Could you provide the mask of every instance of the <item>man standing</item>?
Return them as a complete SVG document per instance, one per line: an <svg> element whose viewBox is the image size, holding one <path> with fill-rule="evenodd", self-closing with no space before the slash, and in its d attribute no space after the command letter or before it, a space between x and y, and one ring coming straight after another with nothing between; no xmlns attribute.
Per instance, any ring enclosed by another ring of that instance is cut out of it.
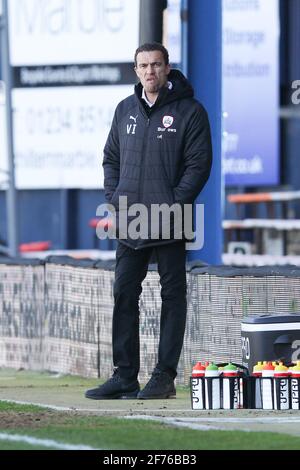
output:
<svg viewBox="0 0 300 470"><path fill-rule="evenodd" d="M117 107L109 136L104 151L104 169L106 198L116 209L119 217L121 213L120 197L127 197L128 207L138 203L149 209L156 204L179 205L192 204L204 186L210 174L212 157L210 129L207 114L202 105L194 99L193 89L181 72L170 69L168 52L161 44L153 43L140 46L135 53L135 70L140 82L135 88L135 94L122 101ZM150 221L150 227L146 231L148 236L134 237L128 235L124 239L118 231L114 292L113 333L113 358L115 369L113 376L101 386L86 392L85 397L93 399L116 399L120 398L161 399L176 397L174 381L183 343L186 320L186 254L184 233L179 241L175 234L176 219L171 226L168 237L164 237L162 227L151 227L151 216L147 217L145 223ZM160 278L162 302L158 361L150 380L141 392L137 377L140 366L139 330L139 298L142 291L141 285L147 273L149 261L153 252L156 256Z"/></svg>

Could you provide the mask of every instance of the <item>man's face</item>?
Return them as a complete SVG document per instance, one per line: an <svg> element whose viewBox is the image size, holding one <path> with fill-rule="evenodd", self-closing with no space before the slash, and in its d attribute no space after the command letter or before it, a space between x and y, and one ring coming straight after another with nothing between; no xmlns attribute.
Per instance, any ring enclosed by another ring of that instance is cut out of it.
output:
<svg viewBox="0 0 300 470"><path fill-rule="evenodd" d="M170 71L170 66L165 64L163 53L160 51L151 51L149 52L142 52L137 55L137 64L135 68L136 73L140 81L146 92L151 93L157 93L167 82L167 78Z"/></svg>

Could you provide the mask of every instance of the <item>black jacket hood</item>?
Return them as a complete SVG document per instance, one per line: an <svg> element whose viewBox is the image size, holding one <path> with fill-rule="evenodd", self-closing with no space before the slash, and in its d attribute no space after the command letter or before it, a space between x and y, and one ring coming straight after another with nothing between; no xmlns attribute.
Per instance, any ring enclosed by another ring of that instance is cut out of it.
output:
<svg viewBox="0 0 300 470"><path fill-rule="evenodd" d="M173 87L172 90L165 88L161 89L156 104L158 106L163 103L164 104L171 103L171 102L188 98L194 98L194 92L193 88L186 78L179 70L173 69L168 76L168 80L172 83ZM141 101L143 87L141 83L138 83L135 88L135 93L139 100Z"/></svg>

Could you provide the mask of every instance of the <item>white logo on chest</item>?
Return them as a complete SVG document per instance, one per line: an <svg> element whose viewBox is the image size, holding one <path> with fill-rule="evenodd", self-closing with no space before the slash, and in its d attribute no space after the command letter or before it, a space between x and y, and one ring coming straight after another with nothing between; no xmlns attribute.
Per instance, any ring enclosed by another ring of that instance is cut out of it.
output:
<svg viewBox="0 0 300 470"><path fill-rule="evenodd" d="M128 136L130 134L135 135L136 131L138 115L136 117L130 116L129 120L133 120L134 122L134 124L127 124L127 132Z"/></svg>
<svg viewBox="0 0 300 470"><path fill-rule="evenodd" d="M162 121L165 128L168 128L172 126L174 121L174 118L171 116L164 116Z"/></svg>

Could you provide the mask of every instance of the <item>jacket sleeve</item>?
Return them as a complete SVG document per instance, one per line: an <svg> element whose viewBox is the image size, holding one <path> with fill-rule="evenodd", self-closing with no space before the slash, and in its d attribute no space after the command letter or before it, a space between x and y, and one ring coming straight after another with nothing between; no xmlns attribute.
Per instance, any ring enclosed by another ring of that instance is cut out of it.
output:
<svg viewBox="0 0 300 470"><path fill-rule="evenodd" d="M120 169L120 152L119 135L117 113L116 109L111 128L104 150L103 166L104 174L104 182L105 196L108 202L110 202L117 187L119 183Z"/></svg>
<svg viewBox="0 0 300 470"><path fill-rule="evenodd" d="M199 194L205 185L209 177L212 164L212 148L210 127L207 114L204 108L200 105L193 114L188 124L184 138L183 153L183 173L178 184L174 189L175 202L183 204L192 203Z"/></svg>

